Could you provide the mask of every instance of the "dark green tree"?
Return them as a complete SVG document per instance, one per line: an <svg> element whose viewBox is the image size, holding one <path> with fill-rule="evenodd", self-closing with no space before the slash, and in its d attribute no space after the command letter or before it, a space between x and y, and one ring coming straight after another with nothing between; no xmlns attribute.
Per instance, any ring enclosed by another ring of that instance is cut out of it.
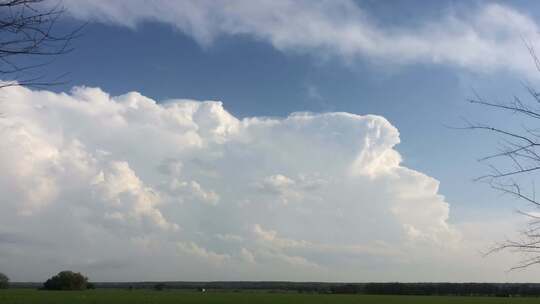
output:
<svg viewBox="0 0 540 304"><path fill-rule="evenodd" d="M88 285L88 278L84 276L80 273L76 273L71 271L63 271L47 280L43 285L43 289L48 290L82 290L87 289Z"/></svg>
<svg viewBox="0 0 540 304"><path fill-rule="evenodd" d="M5 274L1 273L0 274L0 289L5 289L9 287L9 279Z"/></svg>

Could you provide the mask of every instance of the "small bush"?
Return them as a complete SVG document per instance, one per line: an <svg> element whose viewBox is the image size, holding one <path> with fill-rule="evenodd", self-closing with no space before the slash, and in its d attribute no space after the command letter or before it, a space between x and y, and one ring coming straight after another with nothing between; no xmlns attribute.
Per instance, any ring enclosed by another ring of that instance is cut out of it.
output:
<svg viewBox="0 0 540 304"><path fill-rule="evenodd" d="M43 285L43 289L48 290L82 290L87 289L88 285L88 279L80 273L76 273L71 271L63 271L47 280Z"/></svg>
<svg viewBox="0 0 540 304"><path fill-rule="evenodd" d="M1 273L0 274L0 289L7 289L9 286L9 279L5 274Z"/></svg>

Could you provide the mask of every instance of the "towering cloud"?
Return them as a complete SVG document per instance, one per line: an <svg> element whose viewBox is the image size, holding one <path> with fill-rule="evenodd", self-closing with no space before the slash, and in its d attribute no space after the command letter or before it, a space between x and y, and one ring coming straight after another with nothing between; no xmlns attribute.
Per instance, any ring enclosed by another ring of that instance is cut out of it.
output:
<svg viewBox="0 0 540 304"><path fill-rule="evenodd" d="M410 258L410 247L452 250L460 245L460 233L448 223L449 206L438 192L438 182L430 177L400 165L401 157L394 148L399 142L398 130L381 116L340 113L295 113L280 119L256 117L238 119L224 109L222 103L213 101L171 100L160 103L134 92L113 98L98 88L77 87L69 94L10 87L0 91L0 193L0 267L28 279L69 267L81 268L103 279L128 279L144 274L150 279L277 279L339 279L341 272L383 261L391 265ZM362 278L361 274L349 273L341 278Z"/></svg>

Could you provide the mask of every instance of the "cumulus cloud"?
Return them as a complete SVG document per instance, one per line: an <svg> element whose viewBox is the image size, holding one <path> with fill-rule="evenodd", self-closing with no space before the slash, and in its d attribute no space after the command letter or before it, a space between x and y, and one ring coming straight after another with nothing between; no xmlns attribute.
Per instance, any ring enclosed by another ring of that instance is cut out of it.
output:
<svg viewBox="0 0 540 304"><path fill-rule="evenodd" d="M134 92L112 97L98 88L78 87L67 93L31 90L23 87L9 87L0 91L0 194L0 236L10 236L0 240L0 268L18 280L38 280L67 267L87 272L95 280L169 279L173 280L246 279L348 280L405 279L385 270L405 269L423 261L434 267L462 253L467 247L459 230L449 223L449 205L438 192L438 181L420 172L404 167L395 146L399 143L399 131L381 116L341 113L295 113L283 118L252 117L239 119L227 112L221 103L212 101L172 100L160 103Z"/></svg>
<svg viewBox="0 0 540 304"><path fill-rule="evenodd" d="M205 262L207 261L219 264L227 261L231 256L224 254L218 254L214 252L208 250L199 246L193 242L186 243L178 242L178 249L186 253L191 254L197 257L202 258Z"/></svg>
<svg viewBox="0 0 540 304"><path fill-rule="evenodd" d="M390 64L428 63L455 66L473 71L487 72L501 70L507 70L530 76L537 75L535 68L524 44L525 39L538 47L540 41L538 24L525 13L505 5L489 3L470 9L453 9L435 20L415 20L414 24L408 24L404 26L384 25L352 0L322 1L303 0L299 1L169 1L165 0L145 1L118 1L96 0L89 1L67 0L63 2L75 18L120 25L134 28L141 23L149 21L164 22L195 39L206 48L220 35L237 35L250 36L258 40L267 42L279 50L313 54L330 54L349 60L359 56Z"/></svg>

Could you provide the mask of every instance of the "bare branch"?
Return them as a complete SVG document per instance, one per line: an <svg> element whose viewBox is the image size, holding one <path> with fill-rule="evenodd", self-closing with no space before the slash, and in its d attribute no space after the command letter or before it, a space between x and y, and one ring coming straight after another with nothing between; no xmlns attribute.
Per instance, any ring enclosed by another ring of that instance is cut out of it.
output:
<svg viewBox="0 0 540 304"><path fill-rule="evenodd" d="M477 177L476 181L486 182L489 186L503 194L507 194L528 203L531 209L517 212L528 219L527 228L520 232L517 238L509 239L497 244L486 253L486 255L502 251L508 251L521 254L524 258L515 266L511 270L523 269L540 263L540 202L536 200L535 187L535 180L540 172L540 93L530 85L524 84L528 99L515 96L508 102L497 102L487 101L474 92L474 98L468 99L470 103L505 112L512 116L516 114L523 120L527 119L527 124L536 126L531 128L522 123L520 127L512 128L507 126L499 127L493 124L483 124L466 122L466 126L460 129L477 130L482 130L494 136L500 140L496 153L482 157L479 161L486 162L492 173ZM540 73L540 60L530 42L523 41L529 53L536 68ZM527 180L531 181L530 186Z"/></svg>
<svg viewBox="0 0 540 304"><path fill-rule="evenodd" d="M43 75L27 77L28 70L37 70L51 63L51 60L40 60L41 57L55 57L72 51L71 44L72 40L79 36L84 26L79 27L65 33L61 33L55 29L58 22L65 12L59 0L56 5L43 5L44 0L0 0L0 78L9 83L0 85L1 87L16 85L29 85L38 86L58 84L58 81L46 80Z"/></svg>

